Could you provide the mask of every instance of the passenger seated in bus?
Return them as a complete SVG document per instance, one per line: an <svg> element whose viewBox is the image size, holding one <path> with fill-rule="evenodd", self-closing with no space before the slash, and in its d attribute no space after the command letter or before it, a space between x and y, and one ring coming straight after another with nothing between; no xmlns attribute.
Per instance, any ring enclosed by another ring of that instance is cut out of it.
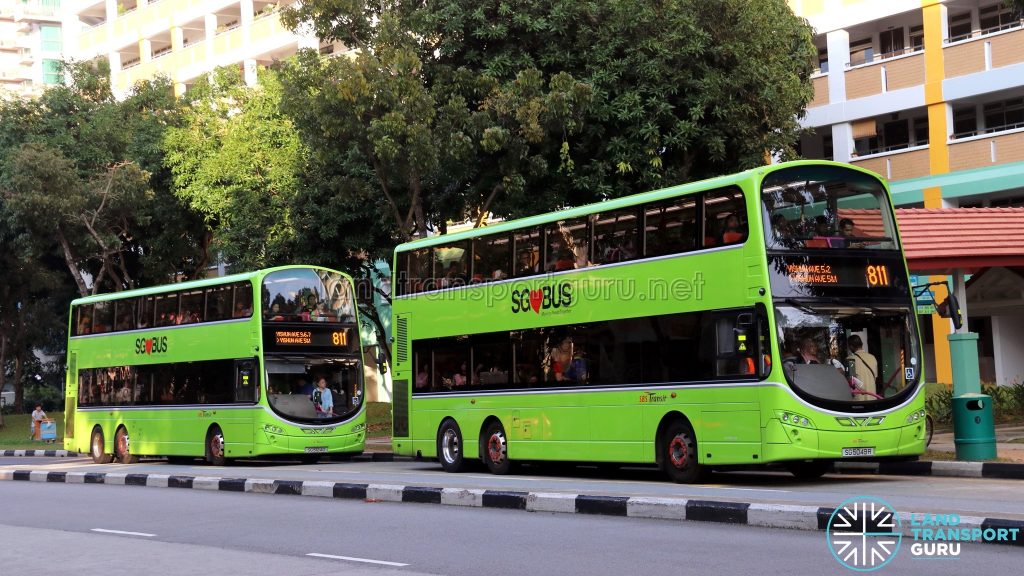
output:
<svg viewBox="0 0 1024 576"><path fill-rule="evenodd" d="M741 230L739 218L735 214L731 214L726 218L725 222L721 238L722 238L722 244L730 244L742 241L744 236Z"/></svg>
<svg viewBox="0 0 1024 576"><path fill-rule="evenodd" d="M426 389L429 385L429 373L426 366L424 365L419 368L416 376L414 385L416 389Z"/></svg>
<svg viewBox="0 0 1024 576"><path fill-rule="evenodd" d="M83 335L92 333L92 324L91 319L87 316L82 316L79 322L77 332L78 335Z"/></svg>
<svg viewBox="0 0 1024 576"><path fill-rule="evenodd" d="M273 303L269 312L267 315L267 319L270 321L284 321L285 317L281 310L281 306L277 303Z"/></svg>
<svg viewBox="0 0 1024 576"><path fill-rule="evenodd" d="M252 312L251 307L248 307L244 302L238 301L240 302L236 302L233 318L238 318L251 316Z"/></svg>
<svg viewBox="0 0 1024 576"><path fill-rule="evenodd" d="M527 275L536 273L537 269L535 263L535 252L528 249L524 249L519 252L517 260L516 275Z"/></svg>
<svg viewBox="0 0 1024 576"><path fill-rule="evenodd" d="M550 353L550 364L554 381L561 382L568 380L567 372L573 359L573 341L571 337L564 337L555 349L554 347Z"/></svg>
<svg viewBox="0 0 1024 576"><path fill-rule="evenodd" d="M818 353L818 344L813 338L807 337L802 339L796 356L787 360L799 364L820 364L821 362Z"/></svg>
<svg viewBox="0 0 1024 576"><path fill-rule="evenodd" d="M861 242L855 242L850 239L855 238L855 225L853 220L848 218L843 218L839 223L839 230L840 236L844 239L841 247L854 248L864 248L865 244Z"/></svg>
<svg viewBox="0 0 1024 576"><path fill-rule="evenodd" d="M463 274L461 262L457 260L450 263L448 269L445 273L440 282L440 288L448 288L462 286L466 284L466 276Z"/></svg>

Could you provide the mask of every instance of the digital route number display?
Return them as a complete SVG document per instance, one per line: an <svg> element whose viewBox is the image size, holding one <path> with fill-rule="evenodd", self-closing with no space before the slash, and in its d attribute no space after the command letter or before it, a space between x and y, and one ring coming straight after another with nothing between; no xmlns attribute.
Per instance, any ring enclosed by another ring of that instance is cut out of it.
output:
<svg viewBox="0 0 1024 576"><path fill-rule="evenodd" d="M861 286L870 288L889 287L891 275L888 266L884 264L872 264L861 266L839 266L831 264L786 263L786 270L791 286Z"/></svg>

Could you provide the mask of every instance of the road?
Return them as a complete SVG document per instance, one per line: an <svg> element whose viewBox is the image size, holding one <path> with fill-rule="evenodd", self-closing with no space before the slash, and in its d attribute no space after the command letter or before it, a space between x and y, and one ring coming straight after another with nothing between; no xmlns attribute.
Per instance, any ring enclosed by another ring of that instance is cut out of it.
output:
<svg viewBox="0 0 1024 576"><path fill-rule="evenodd" d="M40 576L74 574L78 576L241 574L257 576L300 575L416 575L420 574L477 575L530 574L593 575L710 573L750 576L769 574L845 574L830 554L823 533L705 523L406 504L117 486L0 482L0 562L5 574ZM958 561L917 562L906 553L878 573L917 575L1017 573L1024 554L1018 546L966 545Z"/></svg>
<svg viewBox="0 0 1024 576"><path fill-rule="evenodd" d="M95 472L146 473L388 484L502 490L555 492L581 494L647 496L789 504L832 507L851 497L865 495L883 498L900 511L926 513L955 513L966 516L1024 519L1024 500L1020 496L1024 481L949 477L911 477L835 474L813 481L798 481L785 472L750 472L716 473L708 485L677 485L666 481L661 473L655 469L629 468L609 472L593 468L561 466L535 466L523 468L519 474L495 477L482 469L460 474L446 474L437 463L419 461L338 463L330 462L308 466L278 462L246 462L219 468L198 463L185 466L169 464L161 460L144 461L135 465L96 465L86 458L27 458L15 464L0 457L0 468Z"/></svg>

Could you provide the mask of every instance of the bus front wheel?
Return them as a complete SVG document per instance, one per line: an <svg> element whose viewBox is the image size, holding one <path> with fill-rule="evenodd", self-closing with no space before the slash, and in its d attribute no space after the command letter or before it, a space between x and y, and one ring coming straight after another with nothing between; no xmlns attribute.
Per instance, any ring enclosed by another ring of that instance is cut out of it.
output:
<svg viewBox="0 0 1024 576"><path fill-rule="evenodd" d="M460 428L454 420L446 419L442 424L439 430L437 438L437 454L443 469L447 472L452 473L456 473L464 470L463 445L463 439Z"/></svg>
<svg viewBox="0 0 1024 576"><path fill-rule="evenodd" d="M97 427L93 430L90 443L90 450L94 463L101 464L106 464L112 462L113 458L113 455L105 451L105 439L101 428Z"/></svg>
<svg viewBox="0 0 1024 576"><path fill-rule="evenodd" d="M131 454L130 439L127 429L124 426L120 426L115 433L115 457L117 461L123 464L134 464L138 462L139 456Z"/></svg>
<svg viewBox="0 0 1024 576"><path fill-rule="evenodd" d="M481 447L482 456L485 463L491 473L499 475L507 474L511 468L511 462L508 456L508 446L507 437L501 423L496 420L488 425L482 438Z"/></svg>
<svg viewBox="0 0 1024 576"><path fill-rule="evenodd" d="M786 467L792 475L798 479L805 480L811 480L819 478L829 471L832 463L826 460L812 460L808 461L796 461L787 463Z"/></svg>
<svg viewBox="0 0 1024 576"><path fill-rule="evenodd" d="M707 475L707 468L698 463L697 441L691 427L682 421L675 421L668 425L660 443L662 468L673 482L680 483L692 483L701 481Z"/></svg>
<svg viewBox="0 0 1024 576"><path fill-rule="evenodd" d="M224 466L227 462L224 436L219 426L215 425L209 429L206 441L206 460L211 464L215 466Z"/></svg>

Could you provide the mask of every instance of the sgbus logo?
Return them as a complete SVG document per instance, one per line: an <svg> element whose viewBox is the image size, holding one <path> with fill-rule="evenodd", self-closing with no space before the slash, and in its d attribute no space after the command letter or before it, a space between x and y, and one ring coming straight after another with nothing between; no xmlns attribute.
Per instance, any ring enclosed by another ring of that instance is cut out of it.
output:
<svg viewBox="0 0 1024 576"><path fill-rule="evenodd" d="M566 308L572 305L572 286L567 281L556 285L548 285L538 289L516 289L511 292L512 305L511 309L513 313L527 312L532 311L538 314L544 311Z"/></svg>
<svg viewBox="0 0 1024 576"><path fill-rule="evenodd" d="M138 356L143 354L150 355L156 353L166 353L168 348L167 341L167 336L161 337L143 338L136 339L135 346L135 351Z"/></svg>

